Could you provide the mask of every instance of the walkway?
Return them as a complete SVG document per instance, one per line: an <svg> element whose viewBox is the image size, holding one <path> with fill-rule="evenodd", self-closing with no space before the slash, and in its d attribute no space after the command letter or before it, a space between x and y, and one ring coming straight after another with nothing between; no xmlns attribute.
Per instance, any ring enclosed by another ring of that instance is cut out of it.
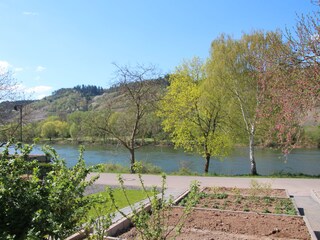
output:
<svg viewBox="0 0 320 240"><path fill-rule="evenodd" d="M266 183L271 184L271 187L277 189L287 189L289 195L294 197L295 201L300 212L304 214L308 220L312 229L319 240L320 238L320 179L308 179L274 178L261 178L217 177L182 176L167 176L167 181L168 193L175 195L177 195L187 190L191 183L196 180L200 183L202 187L209 186L221 186L228 187L249 188L252 180L254 179L261 183ZM115 186L119 185L117 179L117 174L101 173L99 178L95 184L99 184ZM144 184L148 187L155 186L161 186L161 176L157 175L143 175ZM131 174L122 174L126 187L139 187L140 185L137 175Z"/></svg>

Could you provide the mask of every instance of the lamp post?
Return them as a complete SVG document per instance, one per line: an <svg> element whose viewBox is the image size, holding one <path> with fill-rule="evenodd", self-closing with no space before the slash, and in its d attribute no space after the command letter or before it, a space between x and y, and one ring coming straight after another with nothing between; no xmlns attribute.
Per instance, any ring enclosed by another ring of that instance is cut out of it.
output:
<svg viewBox="0 0 320 240"><path fill-rule="evenodd" d="M22 136L22 112L23 106L22 104L18 104L14 106L14 110L17 111L19 111L20 115L19 118L20 134L20 141L21 143L23 139Z"/></svg>

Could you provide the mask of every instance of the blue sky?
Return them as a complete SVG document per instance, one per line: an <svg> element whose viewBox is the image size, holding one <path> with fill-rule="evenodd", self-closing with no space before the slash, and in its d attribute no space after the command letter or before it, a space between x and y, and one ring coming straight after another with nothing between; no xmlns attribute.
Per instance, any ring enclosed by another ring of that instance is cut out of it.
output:
<svg viewBox="0 0 320 240"><path fill-rule="evenodd" d="M197 56L204 59L209 55L210 43L222 33L229 34L236 38L240 37L243 32L249 33L254 30L273 30L291 28L296 22L296 14L303 14L313 11L316 7L308 0L152 0L42 0L0 0L0 27L1 31L0 46L0 66L13 72L15 77L26 91L33 94L31 98L40 98L58 89L72 87L80 84L100 86L106 88L115 83L113 61L119 65L154 64L164 74L171 71L184 60Z"/></svg>

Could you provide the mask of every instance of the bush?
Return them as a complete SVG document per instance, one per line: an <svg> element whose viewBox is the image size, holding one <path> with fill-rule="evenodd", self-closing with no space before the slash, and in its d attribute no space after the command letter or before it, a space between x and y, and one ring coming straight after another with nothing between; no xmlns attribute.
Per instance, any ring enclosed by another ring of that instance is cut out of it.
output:
<svg viewBox="0 0 320 240"><path fill-rule="evenodd" d="M93 204L91 199L84 196L85 188L93 183L95 179L86 182L86 178L93 169L86 167L82 155L84 150L80 148L80 156L76 165L70 169L66 167L65 161L59 158L55 150L49 147L44 147L44 152L50 156L53 161L49 168L45 167L47 173L41 178L39 163L36 161L27 161L29 155L32 150L33 146L17 144L15 147L15 154L9 154L9 147L11 143L8 143L5 148L0 157L0 230L0 239L6 239L10 238L19 239L42 239L50 237L53 239L62 239L77 230L81 224L87 212Z"/></svg>

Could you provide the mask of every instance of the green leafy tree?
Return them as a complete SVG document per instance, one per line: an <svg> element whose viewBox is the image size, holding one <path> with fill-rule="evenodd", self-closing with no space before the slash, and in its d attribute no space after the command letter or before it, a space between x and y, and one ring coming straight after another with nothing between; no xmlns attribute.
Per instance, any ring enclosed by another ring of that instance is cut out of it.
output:
<svg viewBox="0 0 320 240"><path fill-rule="evenodd" d="M51 142L52 138L54 138L58 136L58 134L56 126L54 122L47 122L43 124L41 130L41 136L44 137L49 138Z"/></svg>
<svg viewBox="0 0 320 240"><path fill-rule="evenodd" d="M212 88L207 92L208 77L206 71L206 67L198 58L194 58L191 62L186 62L177 68L176 72L171 75L169 80L170 84L165 95L161 101L159 114L163 119L164 131L169 132L172 140L176 147L181 147L188 151L194 151L204 156L205 160L205 164L204 171L207 173L209 169L210 158L213 156L220 157L227 155L231 147L231 141L225 124L227 115L226 108L226 102L222 92L215 88L213 83L214 79L211 79Z"/></svg>
<svg viewBox="0 0 320 240"><path fill-rule="evenodd" d="M254 150L257 135L263 136L268 121L272 121L273 115L265 115L266 109L275 108L277 107L268 100L270 93L270 87L275 81L271 81L275 72L273 65L268 62L270 58L279 48L279 43L282 43L281 34L272 32L265 33L257 31L251 34L244 34L240 40L235 40L228 36L223 35L212 42L209 67L211 76L219 81L219 85L232 101L232 113L233 123L241 133L247 136L249 141L249 156L251 167L251 175L257 175L257 171Z"/></svg>
<svg viewBox="0 0 320 240"><path fill-rule="evenodd" d="M51 139L57 137L68 137L69 135L69 127L68 123L63 121L57 120L50 121L51 119L52 118L48 118L41 126L41 136L44 137L49 138L51 142Z"/></svg>
<svg viewBox="0 0 320 240"><path fill-rule="evenodd" d="M73 140L79 140L85 136L83 129L82 124L85 118L84 113L85 112L80 111L76 111L68 115L67 120L70 126L69 132Z"/></svg>
<svg viewBox="0 0 320 240"><path fill-rule="evenodd" d="M30 123L29 123L25 125L24 124L23 131L23 135L24 141L28 142L32 142L33 140L34 139L40 136L40 133L38 131L38 123L34 122Z"/></svg>
<svg viewBox="0 0 320 240"><path fill-rule="evenodd" d="M58 134L58 136L65 138L70 136L69 131L69 126L67 122L63 121L57 121L55 122Z"/></svg>
<svg viewBox="0 0 320 240"><path fill-rule="evenodd" d="M74 141L75 140L78 141L87 137L89 138L90 137L92 142L93 142L97 139L103 137L103 132L99 131L95 125L95 124L92 123L99 122L101 118L101 115L103 115L103 111L87 111L85 112L81 111L77 111L68 115L68 122L70 126L69 132Z"/></svg>
<svg viewBox="0 0 320 240"><path fill-rule="evenodd" d="M89 209L93 205L92 200L84 195L85 188L93 183L95 179L87 181L86 178L93 168L86 168L82 154L83 150L80 151L80 156L77 164L73 167L69 169L66 165L65 161L60 159L56 152L53 149L46 147L45 152L52 161L50 169L44 177L40 178L40 172L41 168L37 161L30 161L28 156L32 150L32 146L26 145L24 147L17 145L15 149L15 154L9 154L9 147L12 143L8 143L5 149L0 156L0 220L0 239L42 239L50 237L52 239L64 239L79 228Z"/></svg>

